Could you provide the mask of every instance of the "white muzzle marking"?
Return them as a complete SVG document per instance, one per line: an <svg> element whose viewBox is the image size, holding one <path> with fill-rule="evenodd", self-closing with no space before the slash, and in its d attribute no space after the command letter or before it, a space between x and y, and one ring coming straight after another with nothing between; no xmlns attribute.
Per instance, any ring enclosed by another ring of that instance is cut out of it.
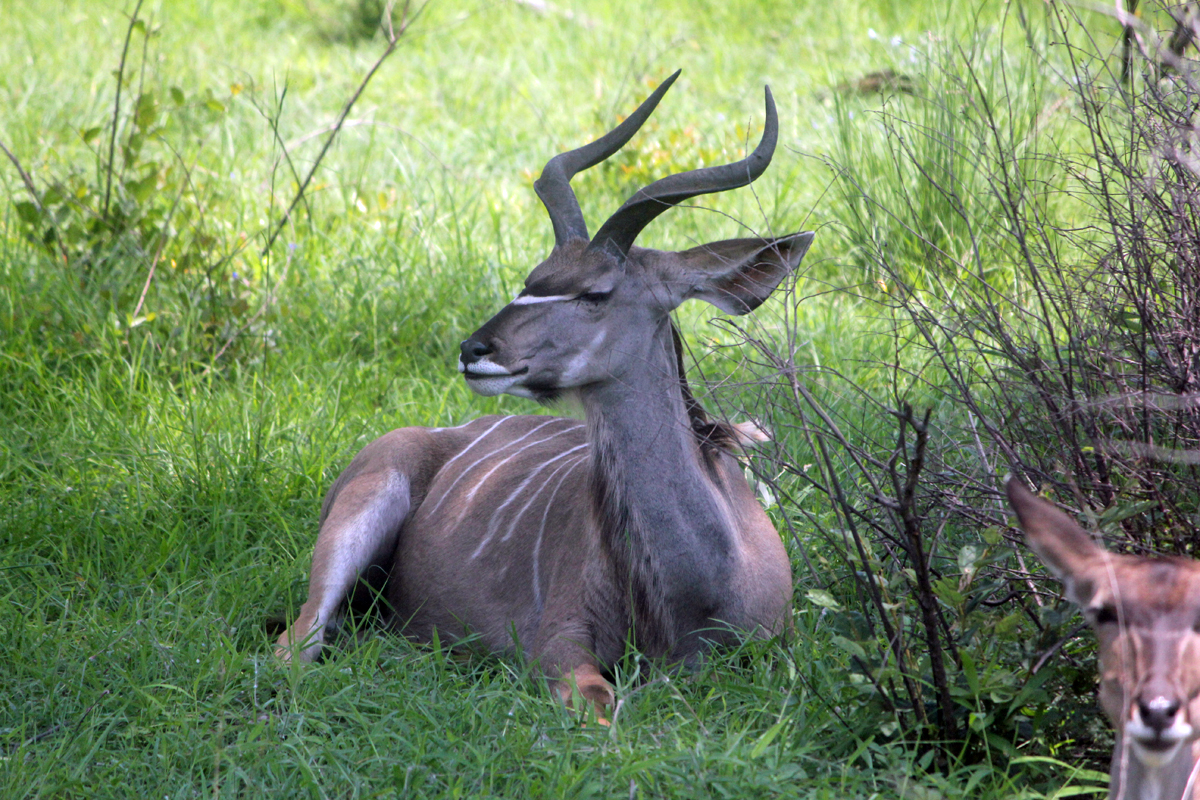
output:
<svg viewBox="0 0 1200 800"><path fill-rule="evenodd" d="M483 396L495 396L510 390L520 380L521 375L513 374L507 369L484 358L472 363L469 369L465 366L460 355L458 362L458 371L463 374L470 388L477 393Z"/></svg>
<svg viewBox="0 0 1200 800"><path fill-rule="evenodd" d="M1140 711L1135 703L1131 716L1124 729L1126 739L1133 744L1133 752L1140 762L1151 768L1158 767L1172 760L1182 745L1193 737L1194 729L1186 720L1183 707L1175 716L1171 725L1159 733L1142 720ZM1170 704L1166 698L1157 698L1148 704L1153 707L1157 704Z"/></svg>

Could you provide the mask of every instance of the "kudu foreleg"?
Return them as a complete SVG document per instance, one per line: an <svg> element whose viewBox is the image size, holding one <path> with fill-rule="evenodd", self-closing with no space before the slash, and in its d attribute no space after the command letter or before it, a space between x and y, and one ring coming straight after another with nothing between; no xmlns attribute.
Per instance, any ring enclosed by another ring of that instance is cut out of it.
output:
<svg viewBox="0 0 1200 800"><path fill-rule="evenodd" d="M585 626L569 620L556 619L552 613L549 619L544 619L536 651L541 670L548 680L551 691L569 709L576 709L576 698L593 706L598 723L608 725L609 709L616 705L614 688L602 677L598 664L594 639ZM558 607L562 596L555 595L551 599L550 608Z"/></svg>
<svg viewBox="0 0 1200 800"><path fill-rule="evenodd" d="M407 478L393 469L359 473L343 485L336 486L315 545L310 573L308 596L296 620L279 638L275 653L285 662L295 657L310 663L318 657L324 640L326 627L338 614L349 593L364 572L375 565L389 572L400 529L411 508L410 484Z"/></svg>

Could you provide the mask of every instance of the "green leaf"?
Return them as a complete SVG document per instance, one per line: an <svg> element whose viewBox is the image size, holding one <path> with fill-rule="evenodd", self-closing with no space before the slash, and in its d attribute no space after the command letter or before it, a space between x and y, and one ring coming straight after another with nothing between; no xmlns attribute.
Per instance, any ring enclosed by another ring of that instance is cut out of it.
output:
<svg viewBox="0 0 1200 800"><path fill-rule="evenodd" d="M1049 796L1050 800L1058 800L1061 798L1073 797L1083 795L1099 795L1108 793L1108 786L1077 786L1068 784L1058 789Z"/></svg>
<svg viewBox="0 0 1200 800"><path fill-rule="evenodd" d="M1029 701L1041 692L1042 685L1054 672L1050 669L1044 668L1029 679L1010 703L1008 711L1009 717L1016 712Z"/></svg>
<svg viewBox="0 0 1200 800"><path fill-rule="evenodd" d="M98 137L102 131L102 127L96 126L87 129L81 132L81 139L86 143L90 142Z"/></svg>
<svg viewBox="0 0 1200 800"><path fill-rule="evenodd" d="M978 547L971 544L963 546L959 551L958 556L958 566L961 572L967 575L973 574L975 570L975 566L980 556L980 552Z"/></svg>
<svg viewBox="0 0 1200 800"><path fill-rule="evenodd" d="M752 749L750 756L753 759L758 758L779 734L787 723L785 720L777 723L765 732L758 740Z"/></svg>
<svg viewBox="0 0 1200 800"><path fill-rule="evenodd" d="M37 225L42 216L42 213L35 203L27 201L22 201L15 204L16 211L21 221L30 226Z"/></svg>
<svg viewBox="0 0 1200 800"><path fill-rule="evenodd" d="M135 115L135 121L138 127L146 129L152 126L157 119L159 114L157 101L154 92L146 92L139 97L136 106Z"/></svg>
<svg viewBox="0 0 1200 800"><path fill-rule="evenodd" d="M990 714L983 714L971 712L968 718L969 725L971 729L977 732L982 733L991 725L992 719Z"/></svg>
<svg viewBox="0 0 1200 800"><path fill-rule="evenodd" d="M995 625L995 631L997 635L1003 638L1007 638L1014 632L1025 618L1024 612L1019 611L1014 611L1001 619Z"/></svg>
<svg viewBox="0 0 1200 800"><path fill-rule="evenodd" d="M943 602L949 606L955 608L959 608L964 601L963 594L957 590L957 579L949 576L937 581L933 584L933 589L936 596Z"/></svg>
<svg viewBox="0 0 1200 800"><path fill-rule="evenodd" d="M140 133L133 133L129 138L123 148L123 152L127 162L131 162L136 161L140 153L144 138Z"/></svg>
<svg viewBox="0 0 1200 800"><path fill-rule="evenodd" d="M973 696L978 697L981 692L976 663L971 654L964 649L961 653L962 665L962 672L967 681L968 685Z"/></svg>
<svg viewBox="0 0 1200 800"><path fill-rule="evenodd" d="M1107 785L1110 780L1109 774L1103 772L1081 768L1057 759L1047 756L1028 756L1022 755L1011 760L1009 764L1016 765L1031 763L1047 764L1055 767L1062 771L1070 772L1072 779L1082 779Z"/></svg>
<svg viewBox="0 0 1200 800"><path fill-rule="evenodd" d="M1157 507L1158 501L1140 501L1131 503L1114 506L1107 509L1099 515L1098 524L1102 527L1113 525L1126 519Z"/></svg>
<svg viewBox="0 0 1200 800"><path fill-rule="evenodd" d="M169 90L169 93L172 100L177 106L185 105L186 99L183 91L177 87L172 86Z"/></svg>
<svg viewBox="0 0 1200 800"><path fill-rule="evenodd" d="M867 658L866 653L862 646L856 642L841 636L835 635L832 640L834 644L843 650L865 661Z"/></svg>
<svg viewBox="0 0 1200 800"><path fill-rule="evenodd" d="M814 589L806 592L806 598L811 602L819 606L833 610L841 610L841 606L838 602L829 592L824 590Z"/></svg>
<svg viewBox="0 0 1200 800"><path fill-rule="evenodd" d="M131 194L138 203L145 203L152 198L157 188L157 183L158 177L157 172L152 172L142 180L130 181L125 185Z"/></svg>

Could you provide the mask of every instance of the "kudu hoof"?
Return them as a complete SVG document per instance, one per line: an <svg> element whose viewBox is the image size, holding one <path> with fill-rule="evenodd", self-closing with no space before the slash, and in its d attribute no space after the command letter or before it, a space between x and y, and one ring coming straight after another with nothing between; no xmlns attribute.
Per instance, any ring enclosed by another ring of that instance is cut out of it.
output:
<svg viewBox="0 0 1200 800"><path fill-rule="evenodd" d="M279 637L274 648L274 656L286 665L294 659L302 663L313 663L319 658L322 647L322 642L318 640L314 642L315 636L312 632L303 637L298 637L289 629Z"/></svg>
<svg viewBox="0 0 1200 800"><path fill-rule="evenodd" d="M554 688L560 699L568 709L574 709L574 698L576 694L583 700L591 703L598 724L606 727L611 724L607 716L607 709L615 707L615 692L609 683L601 676L596 668L586 664L576 669L563 679L554 682Z"/></svg>

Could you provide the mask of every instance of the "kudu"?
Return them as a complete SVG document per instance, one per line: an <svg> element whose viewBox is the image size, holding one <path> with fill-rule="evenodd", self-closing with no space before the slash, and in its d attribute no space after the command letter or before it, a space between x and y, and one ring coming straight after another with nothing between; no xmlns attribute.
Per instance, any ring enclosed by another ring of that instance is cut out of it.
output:
<svg viewBox="0 0 1200 800"><path fill-rule="evenodd" d="M575 690L600 712L615 699L600 671L621 657L629 640L645 655L677 662L695 659L708 642L726 642L738 634L771 635L786 626L792 589L790 564L779 536L755 498L731 449L758 429L710 422L684 380L680 341L668 314L685 300L698 297L733 315L755 310L800 262L814 234L718 241L680 252L657 251L633 245L642 228L665 210L695 196L746 186L762 174L775 151L778 122L768 87L763 139L743 161L664 177L635 193L591 238L569 181L578 172L604 161L633 137L678 75L677 71L619 126L594 142L550 159L534 187L552 221L556 243L548 257L529 274L519 295L461 344L459 367L471 389L482 395L508 394L545 401L572 394L581 403L587 422L548 416L486 416L456 428L409 428L392 431L365 447L335 482L324 501L306 603L276 648L280 657L316 658L328 624L358 581L384 575L390 617L410 638L447 641L470 635L494 652L520 647L539 664L555 691L568 705Z"/></svg>
<svg viewBox="0 0 1200 800"><path fill-rule="evenodd" d="M1178 557L1151 558L1108 553L1067 515L1030 492L1017 478L1009 479L1006 491L1032 549L1064 584L1066 597L1080 606L1099 640L1100 674L1100 704L1116 730L1116 745L1111 763L1110 797L1114 800L1200 800L1195 788L1200 764L1200 729L1200 581L1200 562Z"/></svg>

